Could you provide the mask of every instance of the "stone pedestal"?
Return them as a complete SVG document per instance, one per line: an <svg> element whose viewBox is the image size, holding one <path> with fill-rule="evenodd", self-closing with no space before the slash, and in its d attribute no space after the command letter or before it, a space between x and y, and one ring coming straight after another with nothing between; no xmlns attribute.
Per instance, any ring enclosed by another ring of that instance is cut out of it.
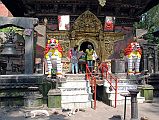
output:
<svg viewBox="0 0 159 120"><path fill-rule="evenodd" d="M140 92L136 89L133 89L129 90L131 98L131 120L138 120L138 109L137 98L137 94Z"/></svg>
<svg viewBox="0 0 159 120"><path fill-rule="evenodd" d="M153 86L149 85L144 85L140 88L141 90L141 96L145 97L145 101L148 102L153 100L153 90L154 90Z"/></svg>
<svg viewBox="0 0 159 120"><path fill-rule="evenodd" d="M48 108L60 108L61 106L61 91L58 89L51 89L50 91L49 89L48 96Z"/></svg>
<svg viewBox="0 0 159 120"><path fill-rule="evenodd" d="M114 73L125 73L125 61L121 59L114 59L116 60L111 60L111 72Z"/></svg>
<svg viewBox="0 0 159 120"><path fill-rule="evenodd" d="M41 98L43 98L42 94L39 93L39 91L31 91L27 93L26 94L24 97L24 107L27 108L37 108L42 107L43 103L43 99Z"/></svg>

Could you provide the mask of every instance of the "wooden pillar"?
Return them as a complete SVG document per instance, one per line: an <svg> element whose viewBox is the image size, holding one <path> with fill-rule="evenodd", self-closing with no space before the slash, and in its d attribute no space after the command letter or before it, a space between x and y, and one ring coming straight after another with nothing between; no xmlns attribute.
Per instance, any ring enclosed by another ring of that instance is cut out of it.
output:
<svg viewBox="0 0 159 120"><path fill-rule="evenodd" d="M99 33L99 42L100 40L99 44L100 42L99 49L99 53L100 57L99 55L100 60L104 61L102 60L104 60L102 56L103 56L103 54L104 50L102 49L104 49L102 44L103 44L104 37L102 36L104 35L102 30L100 30Z"/></svg>

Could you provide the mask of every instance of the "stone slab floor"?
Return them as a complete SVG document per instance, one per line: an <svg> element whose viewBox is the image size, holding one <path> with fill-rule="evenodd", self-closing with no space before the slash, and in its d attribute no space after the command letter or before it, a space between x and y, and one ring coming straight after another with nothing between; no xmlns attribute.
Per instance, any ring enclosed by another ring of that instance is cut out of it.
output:
<svg viewBox="0 0 159 120"><path fill-rule="evenodd" d="M60 110L55 110L59 113L55 115L55 114L48 117L44 116L36 116L35 118L25 117L25 112L27 111L21 108L1 108L0 111L0 120L123 120L124 108L124 106L122 105L116 107L118 108L114 108L107 105L103 103L98 101L97 104L97 108L96 110L90 109L85 109L85 111L79 111L74 114L75 115L68 116L68 112L63 112ZM147 117L148 119L149 120L159 120L159 99L156 99L155 102L151 103L146 103L138 104L139 114L139 118L143 117ZM127 107L126 120L130 120L131 116L130 109L130 105L127 105ZM54 111L53 109L52 111Z"/></svg>

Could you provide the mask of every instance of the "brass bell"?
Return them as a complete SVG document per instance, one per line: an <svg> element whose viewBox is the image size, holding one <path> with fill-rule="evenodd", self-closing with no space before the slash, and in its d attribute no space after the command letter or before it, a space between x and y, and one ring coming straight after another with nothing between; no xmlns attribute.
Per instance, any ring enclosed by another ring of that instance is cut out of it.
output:
<svg viewBox="0 0 159 120"><path fill-rule="evenodd" d="M12 56L16 55L16 53L15 44L13 43L14 35L14 31L10 31L7 35L6 37L7 39L6 43L4 44L4 48L1 53L0 55L7 56Z"/></svg>
<svg viewBox="0 0 159 120"><path fill-rule="evenodd" d="M151 54L149 54L148 59L153 59L153 58Z"/></svg>
<svg viewBox="0 0 159 120"><path fill-rule="evenodd" d="M16 53L15 44L11 43L7 43L4 45L4 49L2 50L1 55L5 56L9 56L16 55Z"/></svg>

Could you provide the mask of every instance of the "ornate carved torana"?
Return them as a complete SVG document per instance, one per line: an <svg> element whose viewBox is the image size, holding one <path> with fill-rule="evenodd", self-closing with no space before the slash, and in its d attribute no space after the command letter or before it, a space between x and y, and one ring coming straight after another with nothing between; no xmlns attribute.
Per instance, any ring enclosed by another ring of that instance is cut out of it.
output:
<svg viewBox="0 0 159 120"><path fill-rule="evenodd" d="M95 33L97 32L98 34L101 29L102 31L102 25L99 19L92 13L88 10L86 11L78 17L74 23L72 28L74 29L71 29L77 32L83 32L87 33L86 32L90 33L94 32L92 33L96 32Z"/></svg>
<svg viewBox="0 0 159 120"><path fill-rule="evenodd" d="M83 13L83 14L79 16L75 22L72 27L71 34L71 39L70 44L72 48L75 44L78 44L80 46L82 43L87 41L93 44L93 46L98 55L103 61L109 58L113 53L114 41L115 43L118 39L119 40L123 39L123 34L119 33L109 32L105 32L103 31L103 27L101 22L94 14L87 10L87 11Z"/></svg>

